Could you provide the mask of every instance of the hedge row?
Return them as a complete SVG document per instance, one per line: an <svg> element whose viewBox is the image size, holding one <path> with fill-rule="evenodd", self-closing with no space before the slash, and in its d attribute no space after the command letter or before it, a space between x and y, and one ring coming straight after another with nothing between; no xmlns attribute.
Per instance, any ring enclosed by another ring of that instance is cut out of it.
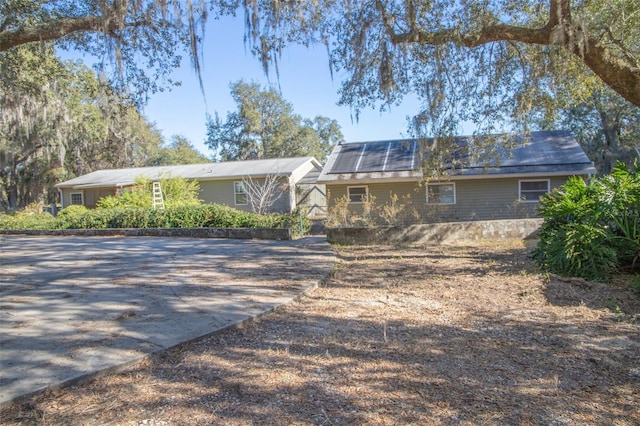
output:
<svg viewBox="0 0 640 426"><path fill-rule="evenodd" d="M151 208L129 208L95 209L90 210L80 206L71 206L61 211L56 218L46 213L28 215L24 214L6 215L0 216L0 228L5 229L94 229L117 228L203 228L207 227L220 228L291 228L295 235L300 234L300 222L302 217L302 232L307 233L310 227L310 223L306 216L297 212L290 214L276 214L262 215L241 211L226 206L213 205L186 206L159 210Z"/></svg>

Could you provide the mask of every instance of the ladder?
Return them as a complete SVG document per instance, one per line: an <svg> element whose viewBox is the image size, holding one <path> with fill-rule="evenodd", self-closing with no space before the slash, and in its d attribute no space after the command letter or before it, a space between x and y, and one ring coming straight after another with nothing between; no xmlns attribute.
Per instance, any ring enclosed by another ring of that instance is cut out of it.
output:
<svg viewBox="0 0 640 426"><path fill-rule="evenodd" d="M162 192L160 182L153 182L152 190L152 205L154 209L164 209L164 201Z"/></svg>

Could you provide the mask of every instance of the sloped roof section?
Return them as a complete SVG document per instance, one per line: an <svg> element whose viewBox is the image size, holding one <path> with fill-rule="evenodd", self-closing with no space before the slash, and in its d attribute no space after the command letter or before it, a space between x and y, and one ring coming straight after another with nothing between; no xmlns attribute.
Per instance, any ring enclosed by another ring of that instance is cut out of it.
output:
<svg viewBox="0 0 640 426"><path fill-rule="evenodd" d="M457 177L541 174L595 174L595 168L573 136L568 131L542 131L532 133L526 137L507 135L495 135L483 137L456 137L452 139L452 155L448 160L447 173L453 178ZM383 180L413 180L422 178L420 142L414 139L351 143L336 146L319 178L319 182ZM483 148L483 141L497 148L490 150Z"/></svg>
<svg viewBox="0 0 640 426"><path fill-rule="evenodd" d="M579 169L583 167L592 167L592 163L588 158L571 133L567 131L542 131L533 133L528 137L515 136L509 139L514 147L510 149L502 148L498 149L495 154L477 157L461 168L462 173L476 173L473 169L487 169L487 172L509 173L513 170L523 170L528 167L551 171ZM473 143L469 138L462 140L462 145L468 146Z"/></svg>
<svg viewBox="0 0 640 426"><path fill-rule="evenodd" d="M59 188L69 188L116 187L132 185L138 177L144 177L154 180L170 177L180 177L188 179L207 180L216 180L249 177L261 177L274 174L284 176L290 176L301 167L309 163L319 168L320 163L312 157L300 157L294 158L255 160L185 165L113 169L100 170L54 185Z"/></svg>
<svg viewBox="0 0 640 426"><path fill-rule="evenodd" d="M417 158L418 152L418 144L416 140L392 140L390 141L367 142L361 143L352 143L341 145L340 153L331 167L329 173L357 173L414 170L419 163Z"/></svg>
<svg viewBox="0 0 640 426"><path fill-rule="evenodd" d="M307 185L315 185L322 170L322 166L319 164L317 164L303 177L297 182L298 184Z"/></svg>

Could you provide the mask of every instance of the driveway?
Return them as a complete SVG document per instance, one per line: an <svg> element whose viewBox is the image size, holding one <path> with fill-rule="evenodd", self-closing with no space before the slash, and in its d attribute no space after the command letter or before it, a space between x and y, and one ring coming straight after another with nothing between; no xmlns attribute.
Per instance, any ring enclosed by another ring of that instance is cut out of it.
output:
<svg viewBox="0 0 640 426"><path fill-rule="evenodd" d="M0 236L0 405L25 395L91 378L96 374L137 362L152 353L232 327L273 309L313 289L332 270L335 259L332 249L324 238L308 238L292 241L271 241L140 237L38 237Z"/></svg>

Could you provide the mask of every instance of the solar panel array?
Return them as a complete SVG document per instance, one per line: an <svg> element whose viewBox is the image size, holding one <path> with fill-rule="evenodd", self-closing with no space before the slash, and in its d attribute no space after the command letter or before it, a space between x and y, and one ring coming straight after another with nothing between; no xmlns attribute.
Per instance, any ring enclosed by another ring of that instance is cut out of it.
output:
<svg viewBox="0 0 640 426"><path fill-rule="evenodd" d="M458 170L466 170L472 174L477 173L474 169L486 173L488 168L493 168L492 173L508 173L520 168L535 167L554 171L560 167L569 170L578 166L590 167L591 163L571 134L566 131L543 131L532 133L526 137L511 135L495 135L489 136L442 138L437 141L426 139L426 145L436 142L436 146L446 157L444 166ZM420 166L421 158L418 140L392 140L372 142L350 143L339 146L336 157L327 174L392 172L397 171L416 171Z"/></svg>
<svg viewBox="0 0 640 426"><path fill-rule="evenodd" d="M413 170L418 166L418 145L416 141L410 140L394 140L390 141L359 143L351 143L342 145L341 150L329 173L333 174L346 173L356 173L402 171Z"/></svg>

